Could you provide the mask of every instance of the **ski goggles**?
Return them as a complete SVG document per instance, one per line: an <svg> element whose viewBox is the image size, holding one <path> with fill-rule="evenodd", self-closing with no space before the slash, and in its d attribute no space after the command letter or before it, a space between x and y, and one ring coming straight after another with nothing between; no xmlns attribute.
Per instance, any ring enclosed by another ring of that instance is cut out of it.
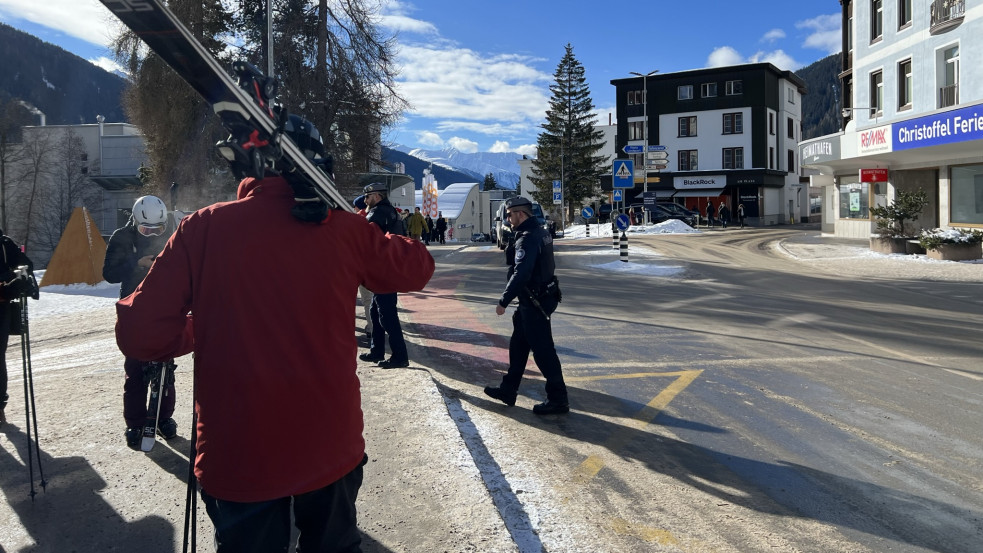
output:
<svg viewBox="0 0 983 553"><path fill-rule="evenodd" d="M139 224L137 228L139 233L144 236L148 237L157 236L163 234L165 228L165 224L158 224L154 225L148 224Z"/></svg>

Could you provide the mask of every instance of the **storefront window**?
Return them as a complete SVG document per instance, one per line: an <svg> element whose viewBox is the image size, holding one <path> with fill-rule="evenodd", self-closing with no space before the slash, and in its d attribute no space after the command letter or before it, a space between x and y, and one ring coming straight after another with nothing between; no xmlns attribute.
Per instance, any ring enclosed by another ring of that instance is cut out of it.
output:
<svg viewBox="0 0 983 553"><path fill-rule="evenodd" d="M950 219L953 224L983 224L983 165L951 167L950 196Z"/></svg>
<svg viewBox="0 0 983 553"><path fill-rule="evenodd" d="M869 192L868 183L852 183L840 185L839 217L845 219L869 219Z"/></svg>

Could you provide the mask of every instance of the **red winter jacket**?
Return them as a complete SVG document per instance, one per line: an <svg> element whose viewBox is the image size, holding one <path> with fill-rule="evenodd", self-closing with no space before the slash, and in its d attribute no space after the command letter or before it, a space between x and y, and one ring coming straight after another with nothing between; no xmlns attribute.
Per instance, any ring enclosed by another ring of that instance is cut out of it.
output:
<svg viewBox="0 0 983 553"><path fill-rule="evenodd" d="M278 177L257 181L250 178L240 182L237 201L212 205L184 218L136 292L117 303L117 342L124 355L142 360L164 360L194 351L198 448L194 469L204 491L219 499L240 502L262 501L308 492L331 484L355 468L364 457L363 422L356 366L357 343L352 328L359 284L381 294L422 290L432 275L435 263L424 245L411 239L383 234L363 217L333 209L322 224L301 223L290 215L294 194L286 182Z"/></svg>

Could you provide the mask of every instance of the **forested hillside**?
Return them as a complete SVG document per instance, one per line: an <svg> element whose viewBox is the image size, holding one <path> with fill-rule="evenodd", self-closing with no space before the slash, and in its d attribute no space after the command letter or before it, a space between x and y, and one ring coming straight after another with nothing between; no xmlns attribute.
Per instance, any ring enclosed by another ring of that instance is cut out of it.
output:
<svg viewBox="0 0 983 553"><path fill-rule="evenodd" d="M802 117L803 139L808 139L839 132L841 121L839 113L841 105L841 97L840 82L838 76L841 67L840 54L836 53L799 70L795 73L807 83L807 93L803 99L803 112Z"/></svg>
<svg viewBox="0 0 983 553"><path fill-rule="evenodd" d="M54 45L44 42L36 37L0 23L0 58L3 62L3 77L0 81L0 102L5 103L13 98L29 103L45 114L47 124L67 124L96 123L96 115L103 115L108 122L121 122L126 121L121 104L121 95L126 84L124 79Z"/></svg>

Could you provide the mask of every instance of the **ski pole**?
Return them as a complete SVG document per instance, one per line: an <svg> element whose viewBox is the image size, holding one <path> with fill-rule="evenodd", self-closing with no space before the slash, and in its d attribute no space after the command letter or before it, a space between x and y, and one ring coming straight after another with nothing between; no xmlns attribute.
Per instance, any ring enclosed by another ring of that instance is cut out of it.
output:
<svg viewBox="0 0 983 553"><path fill-rule="evenodd" d="M36 453L42 491L46 491L46 480L44 476L40 450L36 411L35 397L33 385L33 374L30 356L30 341L27 296L23 294L18 298L21 308L21 349L25 396L26 431L28 442L28 460L30 484L30 495L32 502L37 493L34 487L33 458ZM34 437L32 441L32 427Z"/></svg>

